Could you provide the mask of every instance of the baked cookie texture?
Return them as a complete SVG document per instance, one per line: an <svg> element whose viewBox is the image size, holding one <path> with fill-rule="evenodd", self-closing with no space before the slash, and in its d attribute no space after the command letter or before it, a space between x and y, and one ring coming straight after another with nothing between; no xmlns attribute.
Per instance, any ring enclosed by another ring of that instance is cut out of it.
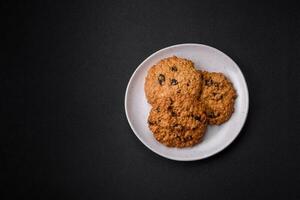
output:
<svg viewBox="0 0 300 200"><path fill-rule="evenodd" d="M198 72L202 75L203 82L202 83L202 91L200 97L200 101L204 103L205 108L205 112L207 117L208 123L211 125L219 125L227 121L231 116L234 111L234 105L237 95L232 83L226 77L226 76L221 73L201 71Z"/></svg>
<svg viewBox="0 0 300 200"><path fill-rule="evenodd" d="M153 106L148 117L148 125L154 136L158 141L169 147L180 147L178 148L188 147L192 146L200 142L204 135L207 125L207 119L205 113L204 107L200 101L195 98L188 95L176 95L176 96L157 99L156 103Z"/></svg>
<svg viewBox="0 0 300 200"><path fill-rule="evenodd" d="M176 147L180 148L193 146L199 143L203 139L208 124L213 125L219 125L227 121L231 116L234 111L234 105L237 95L232 83L221 73L196 70L192 61L174 56L163 59L149 69L144 86L145 94L152 107L148 117L148 125L156 140L169 147Z"/></svg>
<svg viewBox="0 0 300 200"><path fill-rule="evenodd" d="M201 78L197 72L192 61L174 56L163 59L149 69L145 82L144 88L147 99L149 103L153 105L159 99L165 97L170 97L176 95L187 95L197 97L199 96L202 87L201 85L202 81L199 79Z"/></svg>

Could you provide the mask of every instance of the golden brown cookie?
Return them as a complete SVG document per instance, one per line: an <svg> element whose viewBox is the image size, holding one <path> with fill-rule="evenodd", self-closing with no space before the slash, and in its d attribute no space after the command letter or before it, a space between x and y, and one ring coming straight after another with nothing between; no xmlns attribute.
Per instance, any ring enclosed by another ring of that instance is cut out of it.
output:
<svg viewBox="0 0 300 200"><path fill-rule="evenodd" d="M202 71L202 77L203 81L202 86L202 91L200 97L200 101L202 101L205 106L205 111L209 124L214 125L219 125L227 121L231 116L234 111L234 105L237 95L232 83L227 79L225 75L221 73L211 72Z"/></svg>
<svg viewBox="0 0 300 200"><path fill-rule="evenodd" d="M192 61L174 56L172 57L166 58L160 61L149 69L145 82L144 88L147 99L150 104L154 104L157 99L165 97L170 97L176 95L183 95L198 96L201 89L201 82L200 77L196 70Z"/></svg>
<svg viewBox="0 0 300 200"><path fill-rule="evenodd" d="M170 97L158 99L156 103L153 106L148 117L148 123L149 127L157 141L158 141L169 147L179 147L179 148L192 146L200 142L204 135L207 125L206 116L204 112L204 108L200 101L195 98L188 96L177 95L171 99Z"/></svg>

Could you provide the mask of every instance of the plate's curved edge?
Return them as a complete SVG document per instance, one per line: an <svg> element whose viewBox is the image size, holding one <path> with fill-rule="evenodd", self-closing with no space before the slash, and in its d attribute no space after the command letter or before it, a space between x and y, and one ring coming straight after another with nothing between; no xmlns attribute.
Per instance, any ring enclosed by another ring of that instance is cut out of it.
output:
<svg viewBox="0 0 300 200"><path fill-rule="evenodd" d="M224 145L220 148L210 155L204 158L207 158L216 154L222 151L226 148L231 144L233 143L236 138L237 138L240 133L246 122L249 110L249 93L247 83L245 78L240 68L234 60L229 56L222 51L210 46L206 45L193 43L189 43L188 45L193 45L198 46L196 45L204 46L218 52L222 54L231 60L234 64L238 70L239 74L241 75L244 89L245 93L246 106L244 115L243 122L240 127L235 136ZM198 160L200 160L199 158Z"/></svg>
<svg viewBox="0 0 300 200"><path fill-rule="evenodd" d="M213 47L207 45L194 43L184 43L182 44L178 44L166 47L157 51L153 53L142 62L135 70L129 80L126 89L124 103L125 111L127 119L128 122L132 130L138 139L149 149L160 156L171 160L180 161L192 161L201 160L212 156L222 151L231 144L233 143L233 142L237 137L240 133L245 124L248 115L249 107L249 93L247 83L245 78L240 68L237 64L233 59L223 52ZM234 63L237 68L239 73L241 76L243 80L243 86L245 91L246 97L245 96L246 103L246 107L244 115L243 122L240 127L236 135L224 145L220 148L214 151L213 153L199 157L189 158L181 158L170 156L166 156L157 151L148 145L137 133L134 127L133 126L128 114L127 106L127 102L128 92L130 86L133 78L142 65L156 55L165 50L176 47L180 47L178 46L203 46L207 48L209 48L220 53L224 55L228 58Z"/></svg>

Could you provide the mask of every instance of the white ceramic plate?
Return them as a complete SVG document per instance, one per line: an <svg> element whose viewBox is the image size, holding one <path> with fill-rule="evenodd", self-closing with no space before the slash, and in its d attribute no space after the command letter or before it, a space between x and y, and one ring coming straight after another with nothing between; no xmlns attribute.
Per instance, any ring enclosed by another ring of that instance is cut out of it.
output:
<svg viewBox="0 0 300 200"><path fill-rule="evenodd" d="M249 96L246 82L242 73L237 64L229 57L217 49L201 44L180 44L165 48L154 53L141 63L135 71L130 79L126 90L125 99L125 110L128 121L133 131L142 143L155 153L167 158L180 161L189 161L202 159L213 155L219 152L229 145L237 136L241 130L245 122L247 116L249 104ZM147 118L151 107L147 102L144 91L144 82L149 68L160 60L173 55L189 59L195 63L195 67L202 70L221 72L225 74L232 82L237 92L238 96L235 103L235 111L229 121L219 126L209 126L202 142L193 147L187 148L169 148L156 141L148 127Z"/></svg>

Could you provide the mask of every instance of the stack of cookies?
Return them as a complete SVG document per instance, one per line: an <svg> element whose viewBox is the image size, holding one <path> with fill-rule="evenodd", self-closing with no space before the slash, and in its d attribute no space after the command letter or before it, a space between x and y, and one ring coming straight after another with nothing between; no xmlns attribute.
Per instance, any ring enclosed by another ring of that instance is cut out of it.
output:
<svg viewBox="0 0 300 200"><path fill-rule="evenodd" d="M210 72L196 70L192 61L174 56L160 61L149 69L145 82L145 93L148 101L152 106L151 110L148 117L148 125L156 140L169 147L189 147L199 143L202 139L206 131L207 125L219 125L229 120L234 110L234 103L237 95L232 84L222 73Z"/></svg>

